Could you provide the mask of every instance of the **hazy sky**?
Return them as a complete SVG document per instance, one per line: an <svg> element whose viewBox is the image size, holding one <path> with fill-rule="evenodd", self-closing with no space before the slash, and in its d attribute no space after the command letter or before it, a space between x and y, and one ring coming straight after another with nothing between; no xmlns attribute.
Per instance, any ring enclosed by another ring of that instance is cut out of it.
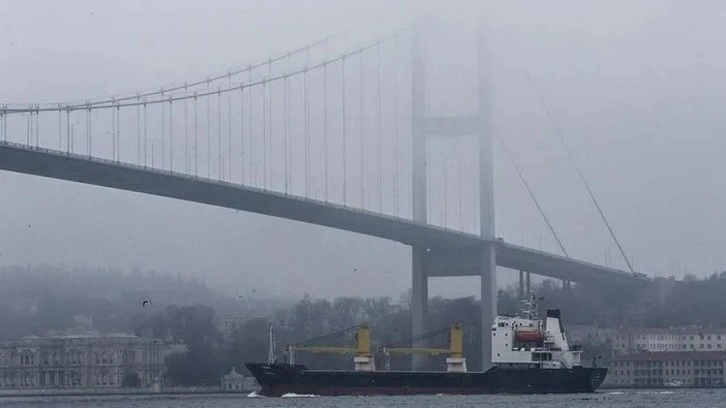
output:
<svg viewBox="0 0 726 408"><path fill-rule="evenodd" d="M722 111L726 89L724 48L726 4L716 1L595 1L503 2L461 1L279 1L24 1L0 0L0 101L23 102L77 99L123 93L202 77L268 57L334 33L365 41L404 25L424 11L441 17L451 26L471 27L477 15L487 14L491 25L493 120L496 131L508 144L572 256L625 267L574 172L536 95L542 95L636 268L648 274L681 276L686 271L702 276L726 267L726 212L726 162L720 159L726 148L726 118ZM207 282L241 290L254 287L267 293L397 295L410 285L409 249L398 244L312 226L162 198L0 172L0 264L53 264L139 267L206 277ZM503 152L495 142L495 183L497 234L513 242L557 252L555 245ZM432 292L450 295L477 294L469 280L433 280ZM446 44L447 52L470 56L473 50L460 44ZM456 91L439 108L458 104ZM461 92L476 85L464 83ZM440 60L442 69L453 68Z"/></svg>

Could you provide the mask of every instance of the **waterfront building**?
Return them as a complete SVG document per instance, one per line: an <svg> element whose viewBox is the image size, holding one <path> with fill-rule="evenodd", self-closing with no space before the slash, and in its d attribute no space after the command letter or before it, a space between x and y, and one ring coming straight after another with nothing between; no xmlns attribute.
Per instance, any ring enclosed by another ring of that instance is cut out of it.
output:
<svg viewBox="0 0 726 408"><path fill-rule="evenodd" d="M225 391L245 391L256 390L258 387L253 377L246 377L241 374L237 372L234 366L230 372L230 373L224 375L221 380L221 389Z"/></svg>
<svg viewBox="0 0 726 408"><path fill-rule="evenodd" d="M724 376L724 367L726 360L726 351L661 351L659 352L641 352L617 357L612 363L604 385L618 387L721 387L726 384Z"/></svg>
<svg viewBox="0 0 726 408"><path fill-rule="evenodd" d="M685 328L643 328L622 330L614 335L612 342L615 355L633 354L643 351L661 352L676 351L726 351L726 329L698 328L689 327Z"/></svg>
<svg viewBox="0 0 726 408"><path fill-rule="evenodd" d="M16 340L0 343L0 389L94 388L107 388L127 386L142 387L159 386L163 373L163 346L160 340L140 338L129 334L89 334L61 335L44 337L30 336Z"/></svg>

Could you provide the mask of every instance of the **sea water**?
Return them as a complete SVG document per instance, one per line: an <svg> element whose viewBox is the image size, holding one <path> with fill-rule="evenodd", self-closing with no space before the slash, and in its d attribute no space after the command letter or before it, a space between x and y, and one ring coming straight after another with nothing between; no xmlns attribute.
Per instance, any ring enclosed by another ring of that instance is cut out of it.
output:
<svg viewBox="0 0 726 408"><path fill-rule="evenodd" d="M330 408L444 408L452 407L473 408L531 408L554 407L642 408L647 407L670 408L717 408L726 407L726 389L708 389L704 390L681 389L677 390L604 390L591 394L545 395L496 395L462 396L443 395L437 396L357 397L324 397L289 395L284 398L251 397L247 394L229 395L159 395L155 396L21 397L0 397L0 407L34 408L38 407L79 408L91 407L108 408L124 408L128 407L149 408Z"/></svg>

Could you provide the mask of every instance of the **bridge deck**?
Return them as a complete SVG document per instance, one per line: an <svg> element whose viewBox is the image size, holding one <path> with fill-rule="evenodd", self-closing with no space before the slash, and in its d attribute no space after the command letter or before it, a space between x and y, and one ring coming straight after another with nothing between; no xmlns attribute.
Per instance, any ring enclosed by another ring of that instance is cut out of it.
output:
<svg viewBox="0 0 726 408"><path fill-rule="evenodd" d="M156 169L74 154L67 154L53 150L33 148L8 142L0 142L0 169L15 172L173 198L299 221L377 237L410 245L422 245L432 249L433 256L441 252L450 254L433 275L446 276L476 275L479 249L484 240L477 236L430 225L418 223L405 219L292 195ZM497 264L504 267L525 270L536 274L575 281L607 281L621 283L629 283L642 280L626 272L510 244L497 240Z"/></svg>

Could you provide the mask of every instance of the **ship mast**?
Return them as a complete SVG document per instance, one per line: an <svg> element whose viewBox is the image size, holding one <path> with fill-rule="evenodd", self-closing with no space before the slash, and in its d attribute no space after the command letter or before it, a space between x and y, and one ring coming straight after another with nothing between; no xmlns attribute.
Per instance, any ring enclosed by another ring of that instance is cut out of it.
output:
<svg viewBox="0 0 726 408"><path fill-rule="evenodd" d="M273 325L271 322L269 326L268 350L268 363L269 365L273 365L276 361L275 350L275 336L274 332Z"/></svg>
<svg viewBox="0 0 726 408"><path fill-rule="evenodd" d="M530 320L537 320L537 306L535 293L531 292L527 300L522 300L524 307L522 313L524 317Z"/></svg>

